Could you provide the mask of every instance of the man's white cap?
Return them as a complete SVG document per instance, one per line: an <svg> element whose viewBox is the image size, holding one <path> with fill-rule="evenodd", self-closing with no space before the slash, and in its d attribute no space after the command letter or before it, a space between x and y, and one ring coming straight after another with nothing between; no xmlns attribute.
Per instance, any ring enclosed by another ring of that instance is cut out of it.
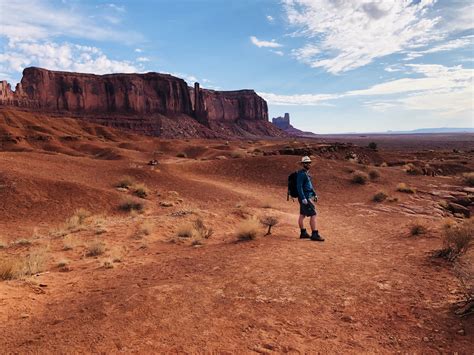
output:
<svg viewBox="0 0 474 355"><path fill-rule="evenodd" d="M301 163L311 163L311 160L309 156L304 156L303 158L302 156Z"/></svg>

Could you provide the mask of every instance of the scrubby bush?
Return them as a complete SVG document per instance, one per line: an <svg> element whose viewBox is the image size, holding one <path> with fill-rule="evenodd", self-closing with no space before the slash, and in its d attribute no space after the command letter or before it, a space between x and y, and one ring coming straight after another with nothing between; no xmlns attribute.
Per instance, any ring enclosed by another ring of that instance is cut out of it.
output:
<svg viewBox="0 0 474 355"><path fill-rule="evenodd" d="M375 180L379 178L380 176L380 174L378 170L377 170L374 169L369 171L369 176L371 180Z"/></svg>
<svg viewBox="0 0 474 355"><path fill-rule="evenodd" d="M468 172L470 173L465 173L463 174L464 182L467 185L472 187L473 185L474 187L474 172Z"/></svg>
<svg viewBox="0 0 474 355"><path fill-rule="evenodd" d="M141 183L137 183L132 186L134 196L135 195L141 198L146 198L150 193L149 189L148 188L145 184Z"/></svg>
<svg viewBox="0 0 474 355"><path fill-rule="evenodd" d="M409 163L405 165L403 169L405 170L407 174L412 175L421 175L423 174L423 170L420 168L411 163Z"/></svg>
<svg viewBox="0 0 474 355"><path fill-rule="evenodd" d="M199 218L192 222L182 225L177 232L178 237L185 238L194 238L195 240L206 239L210 238L213 234L213 229L206 226L202 219Z"/></svg>
<svg viewBox="0 0 474 355"><path fill-rule="evenodd" d="M142 211L144 207L144 203L138 200L134 199L127 198L129 199L125 199L120 205L119 208L124 211L128 212L135 211Z"/></svg>
<svg viewBox="0 0 474 355"><path fill-rule="evenodd" d="M444 233L443 238L443 249L439 250L433 254L437 257L442 257L450 261L453 261L466 252L472 246L474 237L474 220L469 219L459 223L446 223L443 228Z"/></svg>
<svg viewBox="0 0 474 355"><path fill-rule="evenodd" d="M376 202L383 202L388 196L385 192L381 191L378 191L373 197L373 201Z"/></svg>
<svg viewBox="0 0 474 355"><path fill-rule="evenodd" d="M368 175L366 173L359 171L357 171L353 173L351 180L352 183L357 184L366 184L366 183L368 179Z"/></svg>
<svg viewBox="0 0 474 355"><path fill-rule="evenodd" d="M96 240L88 244L86 250L86 256L91 257L102 255L105 251L105 245L103 242Z"/></svg>
<svg viewBox="0 0 474 355"><path fill-rule="evenodd" d="M266 216L262 218L260 222L264 225L268 227L268 231L267 231L266 235L270 235L271 233L271 228L279 223L279 221L277 217L273 216Z"/></svg>
<svg viewBox="0 0 474 355"><path fill-rule="evenodd" d="M416 188L409 187L404 183L399 183L397 186L397 191L406 193L410 193L411 194L416 193Z"/></svg>
<svg viewBox="0 0 474 355"><path fill-rule="evenodd" d="M129 176L124 176L117 182L116 187L123 188L127 188L127 189L134 184L135 184L135 180L133 177Z"/></svg>
<svg viewBox="0 0 474 355"><path fill-rule="evenodd" d="M427 228L422 224L417 222L417 223L412 224L410 228L410 235L413 236L418 236L424 234L426 234L427 230Z"/></svg>
<svg viewBox="0 0 474 355"><path fill-rule="evenodd" d="M371 142L368 144L368 148L373 150L377 150L377 144L375 142Z"/></svg>
<svg viewBox="0 0 474 355"><path fill-rule="evenodd" d="M235 232L238 239L238 240L243 241L252 240L256 239L258 232L259 225L258 221L254 218L250 218L241 222L237 225L236 230Z"/></svg>

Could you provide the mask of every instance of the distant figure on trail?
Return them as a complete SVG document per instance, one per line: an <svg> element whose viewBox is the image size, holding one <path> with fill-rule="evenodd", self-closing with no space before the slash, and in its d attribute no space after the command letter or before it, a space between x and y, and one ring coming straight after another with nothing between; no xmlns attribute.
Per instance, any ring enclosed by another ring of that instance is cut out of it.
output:
<svg viewBox="0 0 474 355"><path fill-rule="evenodd" d="M311 160L309 156L305 156L301 159L302 169L297 172L296 182L296 186L300 208L300 213L298 223L301 230L300 237L301 239L309 238L314 241L324 241L324 240L316 228L316 214L317 214L314 203L317 203L318 197L313 187L311 175L309 173L311 166ZM305 217L310 217L310 225L312 232L310 236L304 227L304 221Z"/></svg>

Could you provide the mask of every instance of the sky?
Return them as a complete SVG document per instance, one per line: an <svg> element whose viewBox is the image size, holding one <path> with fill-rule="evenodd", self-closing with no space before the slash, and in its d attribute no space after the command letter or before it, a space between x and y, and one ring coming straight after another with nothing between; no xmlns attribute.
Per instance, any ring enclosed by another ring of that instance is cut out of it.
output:
<svg viewBox="0 0 474 355"><path fill-rule="evenodd" d="M474 127L474 2L467 0L161 0L110 1L74 0L0 0L0 79L15 84L21 80L21 72L27 66L38 66L48 69L103 74L107 73L152 72L169 73L184 79L191 85L197 80L204 88L220 90L253 89L268 102L270 118L290 113L292 125L300 129L317 133L370 132L442 127Z"/></svg>

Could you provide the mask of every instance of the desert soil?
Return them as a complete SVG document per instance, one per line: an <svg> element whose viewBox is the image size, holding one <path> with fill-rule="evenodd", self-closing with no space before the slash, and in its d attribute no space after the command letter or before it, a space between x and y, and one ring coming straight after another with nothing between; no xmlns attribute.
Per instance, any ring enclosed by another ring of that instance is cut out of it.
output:
<svg viewBox="0 0 474 355"><path fill-rule="evenodd" d="M0 257L4 260L39 253L46 259L40 273L0 282L0 347L2 353L142 352L305 353L471 353L474 346L474 318L455 316L456 303L463 299L463 287L451 263L431 258L431 253L442 246L442 223L453 216L438 207L439 200L448 195L464 194L460 173L472 170L474 162L472 135L461 152L453 152L450 146L428 150L404 147L398 150L392 141L388 149L367 153L368 160L421 160L447 165L448 176L410 176L399 165L377 166L346 159L346 155L315 155L312 171L320 199L317 205L319 231L327 240L321 243L298 239L298 202L286 201L286 178L296 168L300 155L263 155L287 147L322 146L319 140L250 140L246 141L170 140L142 137L72 120L48 118L27 113L2 110L0 124L3 137L0 154ZM133 192L115 185L126 174L149 187L143 212L121 212L118 207ZM260 225L256 240L237 241L237 227L245 218L275 216L280 221L266 237L266 228ZM177 237L179 228L199 218L214 231L210 239ZM349 170L379 171L380 177L361 186L351 183ZM65 222L80 207L92 213L80 224L69 230ZM397 201L373 203L372 196L382 189ZM86 256L92 242L102 243L106 250L99 256ZM411 237L409 228L416 222L429 228L426 234ZM414 195L396 191L396 185L401 182L418 189ZM473 255L468 253L462 261L472 263ZM146 165L153 158L159 161L157 166ZM72 244L72 249L64 250L65 240ZM64 259L66 267L57 266Z"/></svg>

